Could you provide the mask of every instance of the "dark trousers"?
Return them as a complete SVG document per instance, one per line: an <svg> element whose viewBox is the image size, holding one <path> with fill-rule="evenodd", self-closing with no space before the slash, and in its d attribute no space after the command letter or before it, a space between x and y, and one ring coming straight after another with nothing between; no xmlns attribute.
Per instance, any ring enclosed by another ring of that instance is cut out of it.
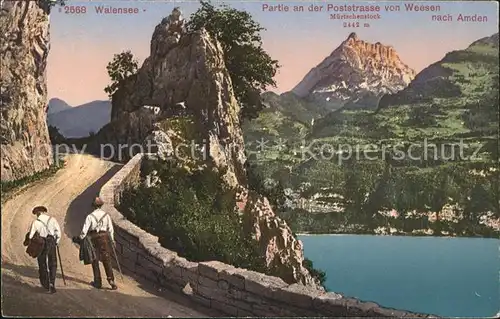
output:
<svg viewBox="0 0 500 319"><path fill-rule="evenodd" d="M92 264L93 273L94 277L94 282L98 285L102 284L101 274L99 264L100 261L103 265L108 282L114 281L114 276L112 267L110 246L109 240L109 236L106 232L102 232L98 233L92 232L91 234L93 243L96 250L97 258Z"/></svg>
<svg viewBox="0 0 500 319"><path fill-rule="evenodd" d="M45 244L41 254L37 257L39 268L39 278L41 283L43 287L48 288L50 284L55 286L55 282L57 267L57 260L56 243L54 237L48 236L45 240Z"/></svg>

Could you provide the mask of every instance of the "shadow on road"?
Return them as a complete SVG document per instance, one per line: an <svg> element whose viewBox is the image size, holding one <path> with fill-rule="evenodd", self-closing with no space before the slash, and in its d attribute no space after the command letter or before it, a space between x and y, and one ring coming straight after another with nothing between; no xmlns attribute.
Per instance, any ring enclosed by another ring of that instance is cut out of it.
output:
<svg viewBox="0 0 500 319"><path fill-rule="evenodd" d="M91 204L93 200L99 193L102 187L121 169L122 165L116 165L109 170L100 178L72 201L66 212L64 231L69 238L79 235L86 217L92 210ZM204 317L211 316L216 317L222 315L218 311L204 307L194 302L180 293L176 293L165 288L157 286L152 282L137 276L131 272L123 269L126 276L133 279L138 288L152 295L162 298L162 304L164 303L166 309L173 308L177 309L172 316L183 316L178 313L187 310L205 314ZM26 276L31 277L38 278L38 273L37 269L21 266L12 265L2 266L19 274L26 272ZM158 317L158 311L153 314L141 313L129 314L113 313L108 315L115 317L120 315L125 316L145 317L152 316ZM134 297L122 294L123 301L119 301L125 305L133 304L126 298L132 298L134 303L138 302L134 300L145 299L147 297ZM120 290L120 284L124 284L115 265L114 269L116 281L119 288L118 295ZM106 290L94 290L92 289L81 293L101 293ZM86 284L90 283L71 277L66 277L72 280ZM74 293L80 293L80 290L70 290ZM186 314L184 316L191 317L193 315ZM113 290L110 294L116 294ZM141 306L141 312L145 308ZM66 292L69 288L64 288ZM151 308L151 312L156 311ZM57 284L62 286L62 283Z"/></svg>
<svg viewBox="0 0 500 319"><path fill-rule="evenodd" d="M2 272L2 317L22 316L27 317L108 317L165 317L169 316L176 317L207 317L171 303L166 302L158 309L158 303L154 301L155 297L130 296L116 291L108 291L92 289L88 290L62 287L58 289L57 294L49 294L39 288L17 281L15 277ZM152 305L151 309L145 305Z"/></svg>
<svg viewBox="0 0 500 319"><path fill-rule="evenodd" d="M138 276L131 272L126 269L121 269L123 270L123 274L131 278L136 282L138 287L144 291L180 305L204 314L211 317L222 317L226 316L226 315L217 310L205 307L199 304L194 302L180 292L176 292L172 291L167 288L161 287L146 279ZM118 279L120 275L116 275L118 272L115 266L115 276L117 279L118 286L122 280Z"/></svg>
<svg viewBox="0 0 500 319"><path fill-rule="evenodd" d="M37 279L39 278L38 269L39 268L22 265L16 265L6 262L2 262L2 270L9 270L18 275L25 277ZM89 281L85 281L65 274L65 278L67 282L73 282L85 284L90 285ZM56 278L57 278L56 283L58 285L63 285L62 274L61 276L59 265L58 266L58 270Z"/></svg>
<svg viewBox="0 0 500 319"><path fill-rule="evenodd" d="M92 212L91 204L96 196L98 196L101 189L121 168L121 165L115 165L100 178L72 201L66 213L64 231L69 238L79 235L84 222L88 214Z"/></svg>
<svg viewBox="0 0 500 319"><path fill-rule="evenodd" d="M36 267L20 265L16 265L6 262L2 262L2 311L4 316L41 316L45 317L56 316L80 315L85 316L96 315L87 311L82 313L74 314L75 305L69 305L57 306L57 309L53 308L42 309L38 311L35 306L32 307L26 304L26 295L35 296L31 298L46 298L46 290L39 286L32 286L18 281L15 277L19 276L38 279L38 271ZM180 309L189 309L207 316L216 317L221 316L221 313L213 309L209 309L191 301L186 297L168 290L164 288L160 291L153 283L142 278L134 278L138 287L154 296L164 299L165 307L174 307ZM56 287L61 291L71 290L72 292L76 291L87 294L105 293L108 291L114 293L109 288L105 288L98 290L91 288L90 283L86 281L67 275L65 276L68 286L64 286L61 275L58 271L56 283ZM89 290L68 288L72 282L88 285ZM134 316L146 316L157 317L157 314L146 314L138 313ZM130 296L120 293L120 295L129 298L147 298L145 297ZM66 306L71 308L71 312L62 312ZM119 313L108 313L107 316L119 316ZM118 276L117 281L118 286L123 283ZM132 314L127 314L123 313L122 316L131 316ZM13 292L17 290L23 290L20 293ZM125 275L133 276L126 271ZM5 270L10 271L12 274L5 272ZM32 300L35 305L38 301ZM22 302L22 306L18 305Z"/></svg>

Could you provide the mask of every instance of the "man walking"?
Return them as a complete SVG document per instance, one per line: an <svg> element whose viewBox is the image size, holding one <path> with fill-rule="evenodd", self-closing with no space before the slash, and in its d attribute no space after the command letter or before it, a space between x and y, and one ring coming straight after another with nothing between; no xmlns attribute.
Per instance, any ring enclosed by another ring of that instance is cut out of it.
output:
<svg viewBox="0 0 500 319"><path fill-rule="evenodd" d="M59 225L55 218L47 215L47 208L43 206L37 206L31 212L38 217L36 220L32 222L29 233L28 238L30 240L34 237L37 232L44 242L44 246L41 253L37 258L39 269L39 278L42 286L51 293L56 293L55 282L57 267L57 254L56 247L59 243L61 236L61 230Z"/></svg>
<svg viewBox="0 0 500 319"><path fill-rule="evenodd" d="M94 211L87 216L82 229L80 236L72 238L74 242L80 242L88 235L91 239L96 251L97 258L92 262L92 266L94 278L92 285L98 289L102 288L102 282L99 264L100 260L103 264L108 282L113 290L117 289L114 278L111 260L112 253L110 247L114 242L114 231L111 218L108 214L101 209L104 203L99 197L96 197L93 203Z"/></svg>

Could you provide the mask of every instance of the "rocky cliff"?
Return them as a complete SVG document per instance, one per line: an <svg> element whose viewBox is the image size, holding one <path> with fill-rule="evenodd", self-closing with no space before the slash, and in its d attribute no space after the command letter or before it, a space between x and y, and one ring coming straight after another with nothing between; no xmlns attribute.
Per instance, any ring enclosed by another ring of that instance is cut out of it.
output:
<svg viewBox="0 0 500 319"><path fill-rule="evenodd" d="M0 16L0 33L1 57L0 61L1 87L1 120L0 124L1 138L1 181L15 180L45 169L49 167L53 160L46 122L47 91L46 82L46 62L49 49L49 22L48 9L39 1L3 1Z"/></svg>
<svg viewBox="0 0 500 319"><path fill-rule="evenodd" d="M292 91L300 97L312 97L316 100L338 107L350 102L354 102L371 97L378 97L383 94L396 92L405 88L415 76L415 71L402 62L397 53L393 47L384 45L379 42L373 44L359 39L356 33L351 33L345 41L318 65L309 72L304 78Z"/></svg>
<svg viewBox="0 0 500 319"><path fill-rule="evenodd" d="M289 227L274 214L267 200L257 194L249 194L246 183L244 143L238 115L239 106L234 95L231 80L225 65L221 46L204 30L188 34L184 31L183 20L180 11L176 9L156 27L151 40L151 53L136 74L125 81L113 97L112 114L112 122L98 133L97 140L101 143L123 144L140 143L145 151L159 153L160 157L188 162L188 158L196 157L197 165L206 164L224 172L224 179L227 185L239 190L239 209L249 222L247 229L259 243L265 256L269 268L289 282L298 282L308 285L318 286L302 263L304 259L301 242L294 238ZM190 151L190 145L196 145L196 154ZM144 105L158 108L156 113Z"/></svg>

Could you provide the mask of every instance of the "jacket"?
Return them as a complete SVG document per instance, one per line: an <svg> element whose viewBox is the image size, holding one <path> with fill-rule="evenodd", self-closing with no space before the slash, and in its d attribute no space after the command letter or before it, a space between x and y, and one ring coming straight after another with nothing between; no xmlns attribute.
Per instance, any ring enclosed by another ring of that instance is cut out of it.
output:
<svg viewBox="0 0 500 319"><path fill-rule="evenodd" d="M86 265L90 264L95 260L97 259L96 251L91 239L90 236L86 236L85 238L80 241L79 259Z"/></svg>

